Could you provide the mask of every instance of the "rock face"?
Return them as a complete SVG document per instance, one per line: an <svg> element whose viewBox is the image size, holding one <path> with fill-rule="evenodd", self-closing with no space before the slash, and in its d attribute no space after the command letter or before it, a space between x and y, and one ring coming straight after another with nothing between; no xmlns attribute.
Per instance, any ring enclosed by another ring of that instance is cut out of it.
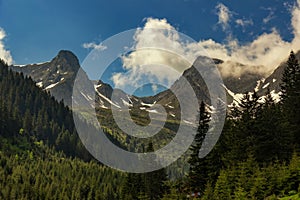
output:
<svg viewBox="0 0 300 200"><path fill-rule="evenodd" d="M37 64L33 64L22 66L10 66L15 71L22 72L24 75L29 76L35 81L38 86L48 91L59 101L63 100L66 105L71 105L71 100L73 85L77 72L80 67L79 62L77 58L72 52L63 50L58 53L58 55L54 58L48 62Z"/></svg>

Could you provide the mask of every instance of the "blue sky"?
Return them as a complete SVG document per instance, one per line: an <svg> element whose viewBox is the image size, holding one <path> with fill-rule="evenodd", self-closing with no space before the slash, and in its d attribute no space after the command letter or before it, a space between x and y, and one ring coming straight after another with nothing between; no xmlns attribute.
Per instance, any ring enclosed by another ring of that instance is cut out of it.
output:
<svg viewBox="0 0 300 200"><path fill-rule="evenodd" d="M225 48L241 49L252 44L256 40L265 35L266 39L260 38L265 41L278 39L280 44L274 46L291 44L285 50L295 46L296 28L292 23L293 15L295 22L297 4L297 0L290 0L284 1L280 0L264 1L259 0L231 1L189 0L125 0L121 1L113 0L108 1L100 0L81 1L67 0L0 0L0 31L0 57L9 54L15 64L37 63L50 60L62 49L67 49L75 52L81 63L93 48L83 48L83 44L93 43L97 44L113 35L126 30L139 27L144 27L148 19L155 19L159 20L166 19L166 23L197 41L207 41L212 40L219 45L225 45ZM230 46L233 41L239 43L234 48ZM233 58L228 51L226 56L220 58ZM267 65L274 65L277 63L261 63ZM267 58L262 56L261 60ZM248 60L243 60L247 64Z"/></svg>
<svg viewBox="0 0 300 200"><path fill-rule="evenodd" d="M15 62L20 64L27 63L41 62L50 59L61 49L67 49L71 50L78 56L81 61L88 54L88 50L82 48L82 44L86 42L103 40L119 32L138 27L143 25L143 19L148 17L159 18L166 18L168 22L182 32L190 36L196 40L212 38L217 41L221 42L226 38L226 34L218 28L216 26L218 19L216 12L217 1L189 0L154 0L148 1L142 0L130 0L122 1L112 0L108 1L98 0L83 1L59 0L0 0L0 25L5 31L7 35L5 39L5 46L10 50ZM290 23L290 14L283 2L293 3L293 1L268 1L253 0L249 1L226 1L222 3L234 12L234 17L244 19L252 19L254 25L246 27L245 33L239 26L232 26L234 33L239 40L245 42L251 41L256 36L264 32L270 32L271 28L275 27L279 30L282 37L287 40L291 40ZM274 18L264 25L262 20L270 14L270 9L274 9Z"/></svg>

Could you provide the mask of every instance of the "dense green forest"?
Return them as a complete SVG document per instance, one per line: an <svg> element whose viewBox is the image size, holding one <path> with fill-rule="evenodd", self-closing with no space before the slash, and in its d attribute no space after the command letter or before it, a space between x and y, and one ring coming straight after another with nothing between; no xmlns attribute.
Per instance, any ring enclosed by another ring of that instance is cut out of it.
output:
<svg viewBox="0 0 300 200"><path fill-rule="evenodd" d="M0 129L1 136L0 146L3 151L8 154L14 154L18 153L18 149L10 149L10 147L22 148L19 150L31 150L33 142L40 142L59 151L64 151L65 154L72 157L76 156L86 161L91 160L90 156L81 143L75 131L72 115L71 111L65 106L63 102L58 102L48 93L37 88L35 82L28 77L22 76L24 75L10 71L3 61L0 64L0 120L1 124ZM10 146L9 144L19 143L21 145L16 145ZM29 142L27 147L25 141Z"/></svg>
<svg viewBox="0 0 300 200"><path fill-rule="evenodd" d="M144 174L134 174L122 172L109 168L94 160L81 143L77 135L73 122L71 110L61 102L57 102L50 94L38 88L30 78L11 71L3 61L0 62L0 199L151 199L272 199L300 199L300 65L293 52L291 52L282 80L281 91L281 101L277 104L268 91L263 100L257 96L255 91L244 95L239 104L234 106L229 110L222 134L217 144L207 157L202 159L198 158L198 152L209 127L210 115L206 105L202 102L200 109L198 130L193 144L190 149L189 159L190 171L181 178L170 179L164 169ZM153 145L150 141L147 147L147 151L153 151Z"/></svg>

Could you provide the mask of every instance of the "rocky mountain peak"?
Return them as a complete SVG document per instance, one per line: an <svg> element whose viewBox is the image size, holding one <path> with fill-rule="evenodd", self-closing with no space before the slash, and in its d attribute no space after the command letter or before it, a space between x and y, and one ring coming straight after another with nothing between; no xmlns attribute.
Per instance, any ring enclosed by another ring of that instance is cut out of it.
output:
<svg viewBox="0 0 300 200"><path fill-rule="evenodd" d="M15 71L22 72L26 75L31 77L37 84L37 86L41 88L50 92L58 101L63 100L67 105L71 105L71 97L72 93L73 85L77 72L80 67L79 61L75 54L70 51L66 50L61 50L52 60L44 63L34 64L30 64L23 66L10 66Z"/></svg>
<svg viewBox="0 0 300 200"><path fill-rule="evenodd" d="M66 50L61 50L56 57L52 59L51 63L52 63L58 67L62 67L62 70L65 71L73 71L77 72L80 67L79 61L75 54L70 51Z"/></svg>

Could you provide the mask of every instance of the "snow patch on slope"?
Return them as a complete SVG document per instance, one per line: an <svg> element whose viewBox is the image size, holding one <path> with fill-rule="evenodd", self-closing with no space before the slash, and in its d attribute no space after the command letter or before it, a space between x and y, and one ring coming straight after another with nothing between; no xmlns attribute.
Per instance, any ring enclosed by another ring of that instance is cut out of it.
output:
<svg viewBox="0 0 300 200"><path fill-rule="evenodd" d="M60 83L60 80L59 82L52 84L51 84L44 89L46 90L50 89L54 87Z"/></svg>
<svg viewBox="0 0 300 200"><path fill-rule="evenodd" d="M132 106L129 102L125 101L122 97L121 99L122 101L125 106L132 107Z"/></svg>
<svg viewBox="0 0 300 200"><path fill-rule="evenodd" d="M39 82L35 84L37 85L36 86L40 87L41 89L43 86L43 82Z"/></svg>
<svg viewBox="0 0 300 200"><path fill-rule="evenodd" d="M261 84L261 80L259 80L258 79L257 84L254 90L257 92L258 91Z"/></svg>
<svg viewBox="0 0 300 200"><path fill-rule="evenodd" d="M149 104L147 103L141 102L141 105L151 107L155 105L156 104L156 100L153 104Z"/></svg>
<svg viewBox="0 0 300 200"><path fill-rule="evenodd" d="M186 120L184 120L182 121L186 123L187 124L191 124L191 125L195 124L191 122Z"/></svg>
<svg viewBox="0 0 300 200"><path fill-rule="evenodd" d="M118 108L122 108L120 106L113 102L109 99L103 95L99 92L97 90L97 92L101 98L102 98L112 105Z"/></svg>
<svg viewBox="0 0 300 200"><path fill-rule="evenodd" d="M60 80L60 81L57 82L49 85L44 89L47 90L48 90L56 86L64 80L64 78L63 76Z"/></svg>
<svg viewBox="0 0 300 200"><path fill-rule="evenodd" d="M274 102L277 103L280 101L280 97L282 93L280 92L276 93L275 90L273 90L270 92L272 99L273 97ZM264 103L265 101L266 96L264 95L265 96L261 96L258 101L260 103Z"/></svg>
<svg viewBox="0 0 300 200"><path fill-rule="evenodd" d="M97 85L94 85L95 89L97 89L103 85L101 84Z"/></svg>
<svg viewBox="0 0 300 200"><path fill-rule="evenodd" d="M146 110L150 113L158 113L158 111L156 110L148 110L150 109Z"/></svg>
<svg viewBox="0 0 300 200"><path fill-rule="evenodd" d="M175 114L171 113L170 114L169 112L170 116L175 117Z"/></svg>
<svg viewBox="0 0 300 200"><path fill-rule="evenodd" d="M268 87L270 83L268 83L266 84L262 87L264 89Z"/></svg>
<svg viewBox="0 0 300 200"><path fill-rule="evenodd" d="M174 107L175 106L167 105L169 108L173 109Z"/></svg>
<svg viewBox="0 0 300 200"><path fill-rule="evenodd" d="M264 77L263 79L257 81L257 84L254 90L256 92L258 92L260 87L265 81Z"/></svg>
<svg viewBox="0 0 300 200"><path fill-rule="evenodd" d="M241 98L242 100L243 94L238 93L236 94L231 91L224 85L223 86L230 96L232 96L233 100L233 102L238 103L240 103Z"/></svg>
<svg viewBox="0 0 300 200"><path fill-rule="evenodd" d="M86 95L82 92L81 91L79 92L83 95L81 96L85 96L83 97L88 101L93 100L93 98L88 95Z"/></svg>
<svg viewBox="0 0 300 200"><path fill-rule="evenodd" d="M133 103L129 96L127 94L127 97L129 101L129 102L132 106Z"/></svg>
<svg viewBox="0 0 300 200"><path fill-rule="evenodd" d="M275 90L273 90L270 92L272 97L277 104L280 100L280 97L282 93L283 92L280 92L276 93Z"/></svg>

